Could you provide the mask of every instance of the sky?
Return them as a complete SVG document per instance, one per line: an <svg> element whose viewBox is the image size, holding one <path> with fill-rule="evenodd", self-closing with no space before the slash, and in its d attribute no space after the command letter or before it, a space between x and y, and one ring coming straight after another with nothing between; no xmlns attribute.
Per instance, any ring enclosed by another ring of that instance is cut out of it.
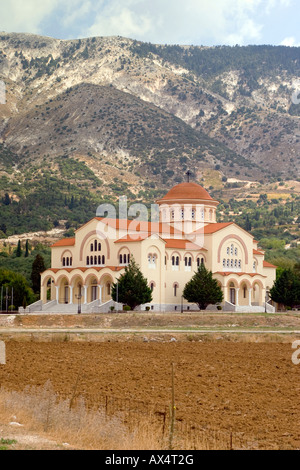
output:
<svg viewBox="0 0 300 470"><path fill-rule="evenodd" d="M300 0L92 0L0 0L0 31L11 32L27 32L62 39L74 39L97 36L120 36L157 44L177 44L213 46L218 45L238 45L260 44L300 46L300 30L299 26Z"/></svg>

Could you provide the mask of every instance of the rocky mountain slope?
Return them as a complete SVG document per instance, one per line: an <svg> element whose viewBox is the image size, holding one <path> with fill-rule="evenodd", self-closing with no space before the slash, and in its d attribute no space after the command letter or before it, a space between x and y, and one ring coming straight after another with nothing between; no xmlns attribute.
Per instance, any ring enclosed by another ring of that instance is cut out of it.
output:
<svg viewBox="0 0 300 470"><path fill-rule="evenodd" d="M66 41L26 34L0 33L0 78L6 86L6 104L0 105L0 191L3 196L7 191L12 201L23 204L19 212L27 213L28 199L39 192L60 194L61 199L73 196L78 199L85 197L112 198L121 193L150 202L172 185L183 180L187 168L193 170L196 180L201 180L205 172L215 170L214 178L220 184L228 178L265 182L300 178L300 151L299 106L291 101L299 83L300 49L268 46L204 48L200 47L159 46L141 43L121 37L92 38ZM58 207L56 213L46 214L49 220L60 213ZM211 181L204 181L204 185L216 187ZM33 225L32 230L45 228Z"/></svg>

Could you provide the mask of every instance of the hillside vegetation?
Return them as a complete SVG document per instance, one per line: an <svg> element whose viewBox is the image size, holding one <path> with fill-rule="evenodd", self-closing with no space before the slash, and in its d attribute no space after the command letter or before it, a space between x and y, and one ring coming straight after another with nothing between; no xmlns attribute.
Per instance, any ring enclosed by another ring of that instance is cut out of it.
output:
<svg viewBox="0 0 300 470"><path fill-rule="evenodd" d="M0 33L0 78L6 85L6 105L0 105L0 177L1 217L0 236L4 239L13 234L62 227L68 233L95 215L98 205L105 201L115 203L120 195L127 195L129 202L152 203L174 185L184 180L187 169L192 171L193 179L201 184L220 201L219 220L234 219L258 238L276 237L293 246L299 237L299 137L299 105L292 102L299 78L300 48L263 46L225 47L166 46L143 43L120 37L103 37L64 41L27 34L12 34Z"/></svg>

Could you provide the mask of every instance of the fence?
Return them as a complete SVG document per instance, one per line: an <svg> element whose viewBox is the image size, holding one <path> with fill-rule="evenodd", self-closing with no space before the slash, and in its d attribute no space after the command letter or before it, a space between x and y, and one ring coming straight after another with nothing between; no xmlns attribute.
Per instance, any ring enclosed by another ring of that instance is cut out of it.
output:
<svg viewBox="0 0 300 470"><path fill-rule="evenodd" d="M159 431L162 441L165 442L167 447L170 445L170 438L172 417L171 404L166 405L128 398L122 398L111 395L96 396L100 407L105 410L106 417L119 416L126 425L133 430L142 417L147 418L148 421L154 424ZM251 443L245 437L243 433L235 432L231 430L224 430L216 429L207 424L192 423L181 418L175 418L172 448L191 449L202 449L215 450L220 449L224 450L243 449L247 449L251 448Z"/></svg>

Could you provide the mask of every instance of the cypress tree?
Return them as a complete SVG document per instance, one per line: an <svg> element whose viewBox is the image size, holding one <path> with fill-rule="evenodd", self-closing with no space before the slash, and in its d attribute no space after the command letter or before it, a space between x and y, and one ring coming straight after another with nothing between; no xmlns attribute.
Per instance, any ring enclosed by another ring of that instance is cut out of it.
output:
<svg viewBox="0 0 300 470"><path fill-rule="evenodd" d="M35 259L32 265L32 267L31 278L33 291L38 294L39 292L40 294L40 285L41 273L42 273L46 270L45 266L44 259L41 255L38 254Z"/></svg>

